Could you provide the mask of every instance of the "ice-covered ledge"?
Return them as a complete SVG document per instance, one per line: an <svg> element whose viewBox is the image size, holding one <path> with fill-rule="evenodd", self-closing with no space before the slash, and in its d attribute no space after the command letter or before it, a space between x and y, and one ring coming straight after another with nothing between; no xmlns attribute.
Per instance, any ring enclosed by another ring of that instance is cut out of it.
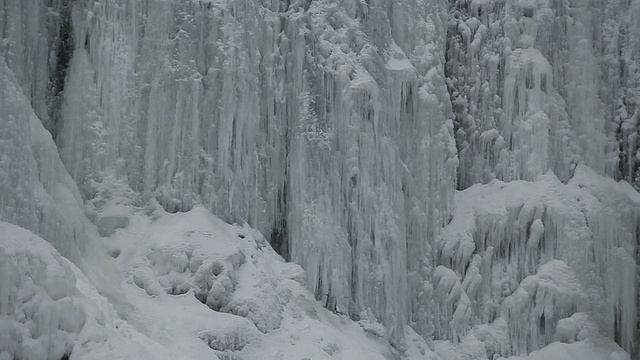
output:
<svg viewBox="0 0 640 360"><path fill-rule="evenodd" d="M563 184L551 173L540 176L536 182L515 181L506 183L497 180L485 185L475 185L457 194L453 219L440 234L437 262L452 270L448 275L463 287L435 287L434 297L449 301L438 301L441 313L463 312L467 321L460 321L454 316L437 319L436 332L440 337L461 336L474 330L474 325L505 319L510 335L503 339L514 354L532 351L554 340L563 338L563 330L556 328L563 320L582 312L590 320L581 322L586 329L579 338L597 340L604 335L613 338L626 348L633 348L636 334L634 317L637 307L637 286L635 268L637 227L640 222L640 195L629 184L598 175L587 166L579 166L569 184ZM470 298L462 302L456 299Z"/></svg>

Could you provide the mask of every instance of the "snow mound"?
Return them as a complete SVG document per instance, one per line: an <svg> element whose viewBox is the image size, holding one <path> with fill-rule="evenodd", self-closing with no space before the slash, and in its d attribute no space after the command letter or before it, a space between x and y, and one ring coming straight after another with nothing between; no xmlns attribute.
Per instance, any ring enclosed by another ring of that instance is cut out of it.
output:
<svg viewBox="0 0 640 360"><path fill-rule="evenodd" d="M120 294L109 294L114 306L101 296L77 267L63 257L49 244L31 232L7 223L0 223L0 359L134 359L205 358L229 360L274 359L427 359L431 360L493 359L512 350L510 337L517 322L505 314L488 324L480 324L459 335L459 341L426 341L409 327L405 328L404 342L392 347L385 337L384 328L372 315L355 322L345 316L332 313L322 306L305 287L305 273L298 265L284 262L259 233L247 226L228 225L198 205L186 213L168 214L157 204L142 209L128 205L108 207L111 215L127 219L128 226L116 230L107 240L109 248L119 253L115 260L122 276ZM599 332L591 315L570 305L584 300L583 283L563 260L551 260L541 265L536 272L523 279L501 303L501 308L558 318L553 332L556 342L524 358L509 358L513 360L550 358L561 359L629 359L628 355L610 341L592 342ZM451 327L461 326L475 317L477 297L482 293L486 257L475 254L462 282L456 271L442 265L433 272L434 293L449 310L438 321L451 317ZM561 314L564 302L571 311ZM532 327L540 322L532 317Z"/></svg>
<svg viewBox="0 0 640 360"><path fill-rule="evenodd" d="M56 359L107 358L113 359L146 358L163 359L167 358L160 345L154 344L117 317L113 307L95 289L77 267L63 257L48 243L29 231L8 223L0 222L0 359Z"/></svg>
<svg viewBox="0 0 640 360"><path fill-rule="evenodd" d="M382 359L408 352L416 352L415 345L402 349L395 349L382 337L368 332L364 327L344 316L333 314L321 305L305 287L306 275L300 266L285 262L269 245L262 235L246 225L230 225L217 218L202 206L196 206L188 212L171 214L158 205L145 209L123 206L118 211L110 207L114 215L127 218L129 226L118 230L106 240L110 249L117 249L119 255L116 260L123 276L122 287L134 309L128 316L132 324L141 332L172 349L181 349L184 358L253 359ZM431 352L425 345L423 353Z"/></svg>
<svg viewBox="0 0 640 360"><path fill-rule="evenodd" d="M587 342L579 342L571 344L558 343L556 342L540 350L533 352L527 356L521 357L509 357L508 360L549 360L547 359L561 360L628 360L630 356L619 349L608 347L599 347ZM497 358L500 360L505 358Z"/></svg>
<svg viewBox="0 0 640 360"><path fill-rule="evenodd" d="M7 237L0 246L0 268L2 273L0 291L0 334L2 334L0 345L13 358L62 358L69 355L73 348L74 341L73 337L78 334L86 322L86 315L79 306L78 300L72 297L76 291L76 279L70 265L47 243L25 230L5 223L0 223L0 232Z"/></svg>

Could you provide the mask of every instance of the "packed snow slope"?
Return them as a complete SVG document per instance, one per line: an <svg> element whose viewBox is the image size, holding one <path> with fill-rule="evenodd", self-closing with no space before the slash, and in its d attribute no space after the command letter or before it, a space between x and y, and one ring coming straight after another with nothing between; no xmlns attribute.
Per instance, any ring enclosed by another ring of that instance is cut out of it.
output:
<svg viewBox="0 0 640 360"><path fill-rule="evenodd" d="M401 347L391 347L384 337L384 327L369 321L354 322L346 316L333 314L319 303L304 286L306 274L298 265L284 262L259 233L247 226L229 225L212 215L201 205L186 213L168 214L158 204L149 204L142 208L124 205L128 199L113 197L105 213L130 220L128 226L105 239L118 267L119 298L108 302L77 267L60 255L50 244L31 232L12 224L0 222L0 268L2 272L0 292L0 359L292 359L427 359L432 360L495 359L487 353L508 339L502 329L481 329L456 344L446 341L427 342L408 327ZM628 355L611 341L587 341L590 322L575 314L562 332L563 340L521 359L596 360L608 359L617 360L629 359Z"/></svg>
<svg viewBox="0 0 640 360"><path fill-rule="evenodd" d="M11 224L1 222L0 265L2 272L0 292L0 359L226 359L382 359L395 357L396 351L377 335L368 335L359 325L347 318L330 313L303 287L304 272L298 265L286 263L269 248L265 239L248 227L234 227L219 220L202 208L197 208L186 214L166 214L160 207L150 219L147 215L132 214L130 228L109 239L118 256L117 262L122 274L119 300L111 303L101 296L77 267L63 257L49 244L31 232ZM430 355L425 341L415 335L417 343L412 352Z"/></svg>
<svg viewBox="0 0 640 360"><path fill-rule="evenodd" d="M2 0L0 8L0 320L0 358L201 358L376 358L492 359L501 357L622 359L640 354L639 270L640 198L640 0L339 0ZM115 346L130 335L134 343Z"/></svg>

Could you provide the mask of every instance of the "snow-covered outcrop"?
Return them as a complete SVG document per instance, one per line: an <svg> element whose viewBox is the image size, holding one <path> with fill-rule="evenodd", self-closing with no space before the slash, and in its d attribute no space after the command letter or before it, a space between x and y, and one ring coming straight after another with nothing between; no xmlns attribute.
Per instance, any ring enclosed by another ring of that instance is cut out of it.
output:
<svg viewBox="0 0 640 360"><path fill-rule="evenodd" d="M158 204L139 209L117 206L121 216L130 218L130 225L107 239L123 277L122 288L127 297L139 310L129 312L144 333L160 341L170 349L186 349L180 358L195 358L210 357L214 354L221 359L358 359L382 359L401 355L404 350L435 356L423 340L408 344L406 348L393 349L383 335L368 330L382 325L376 323L358 324L343 315L337 315L324 308L305 287L306 278L301 266L283 261L269 245L261 234L247 226L229 225L212 215L200 204L187 213L167 214Z"/></svg>

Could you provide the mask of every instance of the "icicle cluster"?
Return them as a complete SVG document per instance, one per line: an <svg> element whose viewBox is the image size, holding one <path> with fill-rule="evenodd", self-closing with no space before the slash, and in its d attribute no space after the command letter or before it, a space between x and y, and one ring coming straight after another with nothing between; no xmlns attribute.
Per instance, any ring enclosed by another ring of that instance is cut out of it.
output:
<svg viewBox="0 0 640 360"><path fill-rule="evenodd" d="M637 23L630 19L638 16L640 9L637 1L626 3L615 1L602 2L588 1L461 1L452 4L447 51L447 80L456 121L456 139L460 151L459 188L465 188L476 182L486 182L494 178L507 181L515 179L533 180L539 174L552 169L563 182L570 178L575 164L585 163L601 174L623 178L635 184L637 168L637 145L638 63L640 56Z"/></svg>
<svg viewBox="0 0 640 360"><path fill-rule="evenodd" d="M509 327L509 354L527 353L553 342L564 331L556 329L562 319L585 312L590 320L585 323L594 325L629 351L634 348L638 285L634 261L637 245L640 196L627 184L617 184L613 180L598 176L593 170L580 165L568 185L563 185L554 175L546 175L532 183L520 181L505 183L496 180L487 185L475 185L464 191L456 201L457 214L443 230L436 261L440 264L432 276L436 288L433 295L436 300L436 338L461 338L476 331L475 326L504 319ZM593 333L582 332L582 338L594 337Z"/></svg>
<svg viewBox="0 0 640 360"><path fill-rule="evenodd" d="M13 223L37 233L54 245L61 254L79 264L87 246L97 246L98 235L95 229L84 215L82 199L73 180L67 173L63 164L58 155L56 146L51 137L35 114L29 101L21 89L20 82L7 65L7 58L0 55L0 107L2 111L0 118L0 194L0 220Z"/></svg>
<svg viewBox="0 0 640 360"><path fill-rule="evenodd" d="M640 44L640 1L444 0L189 1L91 0L63 1L5 0L0 5L0 194L0 218L36 232L77 263L95 246L96 230L83 215L82 202L86 200L90 219L100 211L100 199L114 182L147 200L156 199L168 212L185 211L200 203L229 222L247 222L261 232L284 257L305 267L309 287L328 308L368 324L382 323L386 336L400 346L407 324L425 338L461 340L470 335L488 339L487 354L522 354L559 339L581 339L594 327L630 351L637 340L638 275L633 258L638 256L638 198L629 185L609 179L624 179L639 189Z"/></svg>
<svg viewBox="0 0 640 360"><path fill-rule="evenodd" d="M54 121L56 140L63 160L86 201L100 195L101 183L115 179L125 180L132 189L157 200L169 211L185 211L200 202L228 221L246 221L261 231L284 256L304 266L317 298L336 311L384 324L391 339L400 340L417 300L419 283L425 279L417 274L433 243L437 228L449 217L457 164L449 103L443 76L446 10L442 1L408 3L327 1L260 4L254 1L208 2L80 1L56 15L60 43L74 46L51 48L70 51L62 99Z"/></svg>

